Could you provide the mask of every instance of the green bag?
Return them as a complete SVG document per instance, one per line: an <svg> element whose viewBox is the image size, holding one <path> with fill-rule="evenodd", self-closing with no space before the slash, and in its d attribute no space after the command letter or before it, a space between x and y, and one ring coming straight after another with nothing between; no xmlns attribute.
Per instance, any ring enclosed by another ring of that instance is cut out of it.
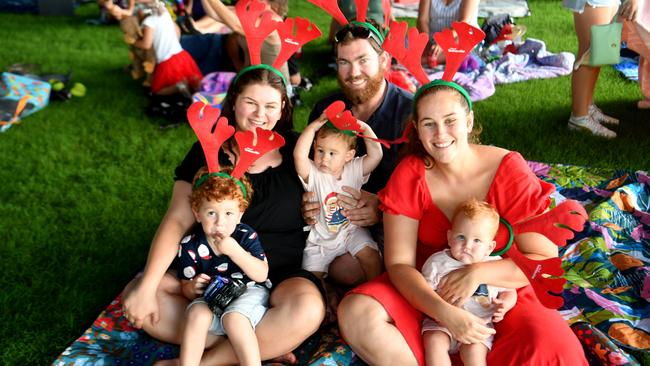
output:
<svg viewBox="0 0 650 366"><path fill-rule="evenodd" d="M620 49L621 43L622 23L615 21L618 15L615 15L611 23L602 25L592 25L590 30L591 40L590 48L586 51L574 65L574 70L576 70L583 64L594 66L611 65L620 63Z"/></svg>
<svg viewBox="0 0 650 366"><path fill-rule="evenodd" d="M590 55L588 64L594 66L617 64L620 62L620 53L622 26L622 23L618 22L614 22L604 25L593 25L591 28L591 36Z"/></svg>

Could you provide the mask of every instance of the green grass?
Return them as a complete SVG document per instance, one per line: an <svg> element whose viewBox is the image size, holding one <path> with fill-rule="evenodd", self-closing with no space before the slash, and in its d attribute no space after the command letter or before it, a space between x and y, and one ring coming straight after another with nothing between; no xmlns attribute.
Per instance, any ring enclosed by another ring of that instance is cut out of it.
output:
<svg viewBox="0 0 650 366"><path fill-rule="evenodd" d="M43 17L31 15L0 14L0 69L17 62L39 63L45 72L73 72L73 79L88 87L87 97L53 103L0 136L0 257L2 285L0 302L0 365L42 365L51 363L63 349L83 332L145 262L150 241L167 206L172 185L173 171L195 138L189 126L161 131L157 122L144 115L145 98L143 89L121 69L129 61L118 27L97 27L84 24L85 19L98 16L93 4L80 7L75 17ZM639 85L622 80L609 66L602 71L595 99L608 112L622 119L618 140L605 141L566 130L566 120L570 110L568 77L497 86L495 95L476 105L476 114L484 127L483 142L520 151L526 158L539 161L633 169L649 169L650 113L636 111L635 102L640 98ZM531 1L533 16L519 21L528 27L528 36L545 40L550 51L575 50L576 42L570 13L562 9L559 1ZM302 61L303 73L317 82L312 92L304 97L305 106L296 109L295 126L304 125L312 103L336 89L336 82L322 61L328 58L329 47L321 40L306 47ZM305 1L291 1L291 15L311 16L324 31L329 19Z"/></svg>

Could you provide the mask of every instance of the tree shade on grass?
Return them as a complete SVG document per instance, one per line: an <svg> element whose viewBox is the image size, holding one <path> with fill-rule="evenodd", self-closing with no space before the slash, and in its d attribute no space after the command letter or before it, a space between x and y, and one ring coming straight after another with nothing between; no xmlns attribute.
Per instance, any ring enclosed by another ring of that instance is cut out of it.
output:
<svg viewBox="0 0 650 366"><path fill-rule="evenodd" d="M71 342L77 338L144 264L150 242L167 206L173 182L173 171L196 138L189 127L160 130L157 121L145 116L146 99L144 89L122 69L129 59L118 26L89 26L84 21L99 15L93 3L78 8L76 17L43 17L31 15L0 14L0 68L19 62L39 63L44 72L73 72L73 80L86 84L87 96L63 102L53 102L44 110L30 116L0 136L0 256L2 287L0 300L0 365L47 365ZM487 100L476 104L477 117L484 127L482 142L520 151L527 159L548 162L647 170L650 166L650 111L636 111L635 104L640 97L638 86L619 77L611 67L604 67L594 99L604 110L622 120L618 139L607 141L568 131L566 123L570 110L569 77L497 86L496 93ZM576 41L570 12L561 8L560 1L530 1L532 16L518 21L528 27L527 36L545 40L550 51L576 50ZM330 49L323 39L305 47L301 61L302 73L316 82L309 95L303 95L304 106L296 109L294 121L297 128L304 126L311 107L317 100L336 89L336 80L326 66ZM306 1L291 1L290 16L310 16L325 33L330 19Z"/></svg>

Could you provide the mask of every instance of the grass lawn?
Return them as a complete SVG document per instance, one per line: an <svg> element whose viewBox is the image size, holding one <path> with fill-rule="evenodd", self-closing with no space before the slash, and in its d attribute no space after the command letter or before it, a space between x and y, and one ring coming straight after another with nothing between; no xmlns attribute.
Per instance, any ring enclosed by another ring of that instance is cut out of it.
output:
<svg viewBox="0 0 650 366"><path fill-rule="evenodd" d="M68 344L77 338L144 264L151 239L166 209L172 186L173 170L195 139L189 126L160 130L159 122L144 115L145 91L121 69L128 63L127 51L117 26L92 26L85 24L85 19L97 17L96 6L89 4L78 8L76 17L43 17L31 15L0 14L0 69L17 62L39 63L45 72L73 72L73 80L85 83L88 96L64 102L56 102L0 135L0 261L2 284L0 302L0 365L42 365L51 363ZM498 86L495 95L476 105L476 113L484 128L483 142L519 151L528 159L547 162L647 170L650 166L650 111L637 111L635 105L640 96L638 85L624 80L609 66L602 69L595 100L604 110L622 120L618 139L607 141L568 131L566 123L570 110L569 77ZM518 21L528 27L527 36L545 40L550 51L572 51L577 48L570 11L562 9L560 1L530 1L532 16ZM321 60L327 59L328 48L322 40L305 48L301 71L317 83L313 91L303 98L306 105L296 110L294 124L303 126L314 102L337 88L335 80ZM324 31L329 19L304 0L291 0L291 15L309 15Z"/></svg>

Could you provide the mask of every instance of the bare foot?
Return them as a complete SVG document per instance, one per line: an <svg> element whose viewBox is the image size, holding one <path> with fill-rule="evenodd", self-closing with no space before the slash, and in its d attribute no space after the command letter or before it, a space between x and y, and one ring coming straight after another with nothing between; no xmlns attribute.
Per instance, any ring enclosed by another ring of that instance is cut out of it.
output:
<svg viewBox="0 0 650 366"><path fill-rule="evenodd" d="M179 359L172 359L170 360L160 360L154 363L154 366L179 366L180 364Z"/></svg>
<svg viewBox="0 0 650 366"><path fill-rule="evenodd" d="M646 99L644 100L642 100L638 101L638 108L641 109L649 109L650 107L650 100Z"/></svg>
<svg viewBox="0 0 650 366"><path fill-rule="evenodd" d="M283 355L272 359L267 361L269 361L275 363L277 363L293 365L297 364L298 361L296 356L292 353L294 352L290 352L288 353Z"/></svg>

